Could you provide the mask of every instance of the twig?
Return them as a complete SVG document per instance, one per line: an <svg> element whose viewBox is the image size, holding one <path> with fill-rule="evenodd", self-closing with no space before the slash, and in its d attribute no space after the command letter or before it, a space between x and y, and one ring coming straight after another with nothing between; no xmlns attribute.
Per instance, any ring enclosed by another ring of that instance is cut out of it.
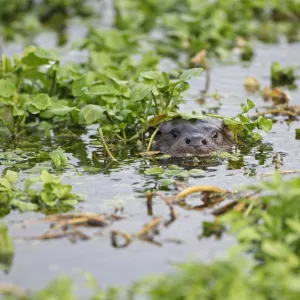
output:
<svg viewBox="0 0 300 300"><path fill-rule="evenodd" d="M242 211L245 209L248 204L246 202L242 202L235 200L231 202L215 210L214 210L212 214L217 216L225 213L229 210L233 208L237 211L241 212ZM260 191L255 191L245 196L242 196L242 195L238 198L243 198L249 200L256 200L259 198L256 196L259 192Z"/></svg>
<svg viewBox="0 0 300 300"><path fill-rule="evenodd" d="M289 174L300 173L300 170L278 170L275 172L283 175ZM271 173L263 173L256 176L256 178L261 178L270 176L274 174L274 172L269 172Z"/></svg>
<svg viewBox="0 0 300 300"><path fill-rule="evenodd" d="M153 156L161 153L161 151L143 151L145 152L140 152L139 155L142 156Z"/></svg>
<svg viewBox="0 0 300 300"><path fill-rule="evenodd" d="M233 201L231 202L226 205L219 208L215 210L214 210L212 214L217 216L225 213L229 210L236 206L238 202L239 201Z"/></svg>
<svg viewBox="0 0 300 300"><path fill-rule="evenodd" d="M170 214L171 218L169 222L165 223L166 226L173 222L177 217L177 215L174 208L172 204L173 204L173 199L161 194L162 193L155 192L157 193L154 193L155 196L159 196L162 200L163 199L166 204L169 208L170 210Z"/></svg>
<svg viewBox="0 0 300 300"><path fill-rule="evenodd" d="M111 236L112 246L116 247L117 248L123 248L128 246L133 240L133 236L130 234L123 231L116 230L112 230L114 231L111 231ZM121 236L125 239L125 243L121 245L119 243L118 245L117 238L119 236Z"/></svg>
<svg viewBox="0 0 300 300"><path fill-rule="evenodd" d="M49 231L44 234L40 236L35 236L19 237L15 236L14 238L16 239L29 240L41 240L56 239L64 237L66 237L71 233L67 231L61 232L53 232Z"/></svg>
<svg viewBox="0 0 300 300"><path fill-rule="evenodd" d="M275 159L274 157L273 162L275 165L275 170L277 170L277 172L280 168L282 164L283 166L283 160L281 155L279 154L281 153L277 153Z"/></svg>
<svg viewBox="0 0 300 300"><path fill-rule="evenodd" d="M270 109L272 110L268 110L263 112L258 113L253 117L263 116L267 114L274 114L279 113L289 115L295 117L297 116L297 114L287 110L281 109Z"/></svg>
<svg viewBox="0 0 300 300"><path fill-rule="evenodd" d="M162 217L157 217L150 222L144 225L142 229L138 231L135 235L136 237L141 238L151 231L151 230L159 225L162 219Z"/></svg>
<svg viewBox="0 0 300 300"><path fill-rule="evenodd" d="M28 239L34 239L45 240L59 238L63 237L78 238L82 240L86 240L90 238L89 236L79 231L77 227L81 226L102 227L107 226L109 223L105 220L105 216L93 213L83 213L81 214L63 214L48 216L44 218L30 223L49 222L54 223L54 226L47 231L43 235L36 237L28 237ZM110 217L116 219L114 220L122 219L122 217L113 215ZM62 232L58 232L61 228ZM73 226L70 229L69 226Z"/></svg>
<svg viewBox="0 0 300 300"><path fill-rule="evenodd" d="M177 187L178 188L182 189L186 189L187 187L184 183L177 181L174 182Z"/></svg>
<svg viewBox="0 0 300 300"><path fill-rule="evenodd" d="M148 215L151 215L152 217L153 213L153 204L152 199L153 201L153 193L149 191L147 193L147 211Z"/></svg>
<svg viewBox="0 0 300 300"><path fill-rule="evenodd" d="M188 195L199 192L208 192L223 193L227 193L228 191L224 189L214 186L207 185L203 185L201 186L195 186L189 187L185 189L176 195L176 199L182 200L188 196Z"/></svg>
<svg viewBox="0 0 300 300"><path fill-rule="evenodd" d="M26 294L24 290L17 286L13 284L0 284L0 294L5 294L12 295L17 297L24 298L26 297Z"/></svg>
<svg viewBox="0 0 300 300"><path fill-rule="evenodd" d="M77 238L79 238L81 240L89 240L90 238L90 237L76 228L75 228L71 234L70 234L69 238L71 242L76 242Z"/></svg>

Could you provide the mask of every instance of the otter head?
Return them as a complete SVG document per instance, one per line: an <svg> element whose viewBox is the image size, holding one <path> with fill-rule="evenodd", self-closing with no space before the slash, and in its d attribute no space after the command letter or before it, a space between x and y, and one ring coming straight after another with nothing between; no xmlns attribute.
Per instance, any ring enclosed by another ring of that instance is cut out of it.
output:
<svg viewBox="0 0 300 300"><path fill-rule="evenodd" d="M222 151L229 151L233 144L233 135L229 129L221 119L209 119L203 120L195 119L191 120L177 119L172 119L161 124L152 144L152 149L178 157L183 156L197 156L206 155L216 151L222 152Z"/></svg>

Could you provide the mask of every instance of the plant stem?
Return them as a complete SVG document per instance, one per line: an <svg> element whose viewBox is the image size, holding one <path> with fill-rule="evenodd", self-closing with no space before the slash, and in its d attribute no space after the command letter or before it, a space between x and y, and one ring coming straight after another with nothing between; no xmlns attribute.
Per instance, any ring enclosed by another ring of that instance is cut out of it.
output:
<svg viewBox="0 0 300 300"><path fill-rule="evenodd" d="M176 86L177 85L174 85L171 91L170 97L169 97L165 107L165 112L166 110L171 102L171 101L173 97L174 90Z"/></svg>
<svg viewBox="0 0 300 300"><path fill-rule="evenodd" d="M114 133L120 140L124 140L123 137L118 134L119 133Z"/></svg>
<svg viewBox="0 0 300 300"><path fill-rule="evenodd" d="M124 129L122 130L124 141L126 142L127 139L125 130Z"/></svg>
<svg viewBox="0 0 300 300"><path fill-rule="evenodd" d="M117 161L117 158L116 160L110 151L105 141L105 139L101 128L98 129L98 130L100 137L102 143L109 156L113 161Z"/></svg>
<svg viewBox="0 0 300 300"><path fill-rule="evenodd" d="M106 110L104 113L106 116L109 122L113 125L114 124L112 120Z"/></svg>
<svg viewBox="0 0 300 300"><path fill-rule="evenodd" d="M149 143L147 147L147 151L150 151L151 146L153 142L155 136L159 129L159 126L158 126L153 133L150 138Z"/></svg>
<svg viewBox="0 0 300 300"><path fill-rule="evenodd" d="M143 133L144 129L139 130L135 135L132 136L132 137L127 140L130 141L131 141L139 137L139 135Z"/></svg>
<svg viewBox="0 0 300 300"><path fill-rule="evenodd" d="M159 115L159 111L156 99L153 93L152 92L152 96L154 100L156 110L156 114Z"/></svg>
<svg viewBox="0 0 300 300"><path fill-rule="evenodd" d="M54 95L54 93L56 86L56 71L54 71L54 73L51 86L50 88L50 92L49 93L50 97Z"/></svg>
<svg viewBox="0 0 300 300"><path fill-rule="evenodd" d="M17 90L19 93L21 86L22 82L23 82L24 75L22 74L17 85Z"/></svg>

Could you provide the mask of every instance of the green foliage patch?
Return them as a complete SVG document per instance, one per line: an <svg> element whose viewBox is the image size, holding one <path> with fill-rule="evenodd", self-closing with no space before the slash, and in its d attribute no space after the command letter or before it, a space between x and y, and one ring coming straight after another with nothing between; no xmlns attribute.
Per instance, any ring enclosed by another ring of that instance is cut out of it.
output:
<svg viewBox="0 0 300 300"><path fill-rule="evenodd" d="M13 171L7 170L6 174L0 178L0 201L1 205L0 214L2 216L6 215L12 209L17 209L21 211L40 211L44 213L63 212L74 208L77 203L82 200L81 196L72 193L72 185L65 185L61 183L60 179L44 170L42 171L40 176L27 178L24 182L24 189L22 190L17 187L17 184L19 180L19 174Z"/></svg>

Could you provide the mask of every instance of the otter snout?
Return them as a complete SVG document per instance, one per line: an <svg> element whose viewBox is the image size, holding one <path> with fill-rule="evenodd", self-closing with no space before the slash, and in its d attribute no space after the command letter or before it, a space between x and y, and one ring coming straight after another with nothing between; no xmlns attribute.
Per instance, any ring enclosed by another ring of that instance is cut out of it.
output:
<svg viewBox="0 0 300 300"><path fill-rule="evenodd" d="M189 136L185 138L185 141L186 145L194 147L197 150L199 150L204 147L208 145L209 142L207 138L203 136L199 135L195 136Z"/></svg>

